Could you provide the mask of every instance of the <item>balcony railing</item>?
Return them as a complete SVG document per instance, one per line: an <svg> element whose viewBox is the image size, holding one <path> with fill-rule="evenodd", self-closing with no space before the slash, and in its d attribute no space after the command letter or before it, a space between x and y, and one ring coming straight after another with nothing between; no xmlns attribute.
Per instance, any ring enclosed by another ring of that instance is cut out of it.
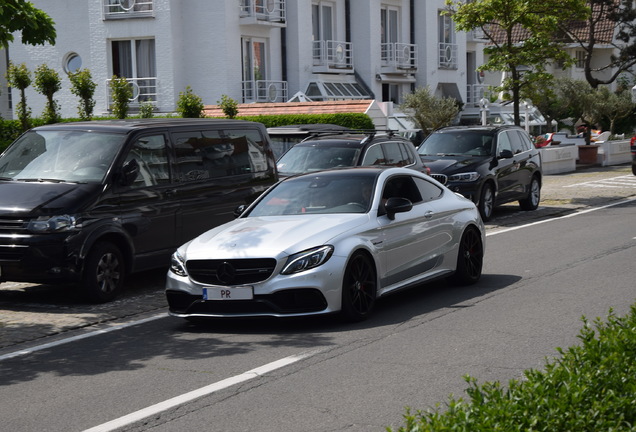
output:
<svg viewBox="0 0 636 432"><path fill-rule="evenodd" d="M481 28L477 28L467 32L467 41L470 42L484 42L488 39L487 38L484 32Z"/></svg>
<svg viewBox="0 0 636 432"><path fill-rule="evenodd" d="M133 91L133 97L129 100L130 104L129 107L136 108L142 104L148 102L155 104L157 103L157 78L153 77L147 77L145 78L127 78L127 80L131 86ZM110 79L106 81L108 108L112 107L112 93L110 89Z"/></svg>
<svg viewBox="0 0 636 432"><path fill-rule="evenodd" d="M439 68L444 69L458 69L457 59L458 45L450 43L439 43L439 51L438 64Z"/></svg>
<svg viewBox="0 0 636 432"><path fill-rule="evenodd" d="M327 40L320 40L318 41L313 41L313 65L319 67L330 69L348 69L353 70L353 60L352 43L339 41Z"/></svg>
<svg viewBox="0 0 636 432"><path fill-rule="evenodd" d="M417 69L417 46L413 44L399 43L383 43L381 46L381 55L382 67L387 68L391 68L402 71L407 70L413 70Z"/></svg>
<svg viewBox="0 0 636 432"><path fill-rule="evenodd" d="M242 82L243 103L260 102L283 102L287 101L287 81L256 80Z"/></svg>
<svg viewBox="0 0 636 432"><path fill-rule="evenodd" d="M250 21L252 18L252 22L259 23L259 22L268 23L286 23L286 15L285 0L240 0L240 18L244 21Z"/></svg>
<svg viewBox="0 0 636 432"><path fill-rule="evenodd" d="M153 0L103 0L104 15L105 19L137 18L142 17L152 17L154 13Z"/></svg>

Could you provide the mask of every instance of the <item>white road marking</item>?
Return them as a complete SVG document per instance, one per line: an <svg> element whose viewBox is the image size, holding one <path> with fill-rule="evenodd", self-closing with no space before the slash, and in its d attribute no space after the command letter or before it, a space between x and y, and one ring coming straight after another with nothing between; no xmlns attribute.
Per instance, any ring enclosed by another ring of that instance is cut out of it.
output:
<svg viewBox="0 0 636 432"><path fill-rule="evenodd" d="M592 187L618 187L625 186L636 187L636 176L632 176L626 175L612 178L602 179L588 182L578 183L570 185L564 186L564 188L579 187L583 186Z"/></svg>
<svg viewBox="0 0 636 432"><path fill-rule="evenodd" d="M148 407L119 418L83 431L86 432L109 432L162 412L201 397L209 395L213 393L243 382L259 377L267 373L284 367L314 355L321 350L315 350L294 355L281 359L232 377L217 382L209 385Z"/></svg>
<svg viewBox="0 0 636 432"><path fill-rule="evenodd" d="M28 354L42 350L87 338L119 330L152 321L168 316L167 312L161 314L138 320L87 333L36 346L22 350L0 355L0 361Z"/></svg>

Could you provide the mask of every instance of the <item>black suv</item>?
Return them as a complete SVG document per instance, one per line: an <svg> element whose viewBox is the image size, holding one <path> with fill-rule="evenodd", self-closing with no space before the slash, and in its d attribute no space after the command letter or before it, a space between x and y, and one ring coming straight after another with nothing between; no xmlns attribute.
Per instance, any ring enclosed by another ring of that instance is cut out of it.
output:
<svg viewBox="0 0 636 432"><path fill-rule="evenodd" d="M439 129L427 137L417 149L422 161L431 171L430 175L456 192L460 193L476 203L484 221L491 219L494 206L517 200L523 210L534 210L539 206L542 177L540 152L535 147L526 131L518 126L454 126Z"/></svg>
<svg viewBox="0 0 636 432"><path fill-rule="evenodd" d="M362 131L343 131L341 132L318 133L295 145L280 157L277 162L278 173L281 178L309 172L341 167L366 166L372 166L376 165L405 167L415 169L427 173L427 169L422 163L411 141L390 131L385 133Z"/></svg>

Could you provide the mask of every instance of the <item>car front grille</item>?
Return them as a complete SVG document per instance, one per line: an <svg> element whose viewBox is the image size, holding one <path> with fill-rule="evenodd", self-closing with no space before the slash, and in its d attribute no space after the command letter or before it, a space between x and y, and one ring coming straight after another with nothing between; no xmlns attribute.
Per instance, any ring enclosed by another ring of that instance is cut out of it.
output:
<svg viewBox="0 0 636 432"><path fill-rule="evenodd" d="M276 260L272 258L263 258L259 259L240 259L218 260L191 260L187 261L186 265L189 276L193 281L204 284L226 286L251 284L263 281L270 277L276 266Z"/></svg>
<svg viewBox="0 0 636 432"><path fill-rule="evenodd" d="M439 182L445 185L447 183L448 179L447 175L441 174L430 174L430 176Z"/></svg>

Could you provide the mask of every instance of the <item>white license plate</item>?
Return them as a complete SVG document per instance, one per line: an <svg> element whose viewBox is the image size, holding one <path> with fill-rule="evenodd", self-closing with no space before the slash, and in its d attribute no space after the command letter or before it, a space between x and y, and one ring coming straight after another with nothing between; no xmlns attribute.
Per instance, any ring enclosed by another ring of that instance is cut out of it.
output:
<svg viewBox="0 0 636 432"><path fill-rule="evenodd" d="M249 300L253 299L253 287L249 286L245 286L241 287L211 287L203 288L203 300Z"/></svg>

